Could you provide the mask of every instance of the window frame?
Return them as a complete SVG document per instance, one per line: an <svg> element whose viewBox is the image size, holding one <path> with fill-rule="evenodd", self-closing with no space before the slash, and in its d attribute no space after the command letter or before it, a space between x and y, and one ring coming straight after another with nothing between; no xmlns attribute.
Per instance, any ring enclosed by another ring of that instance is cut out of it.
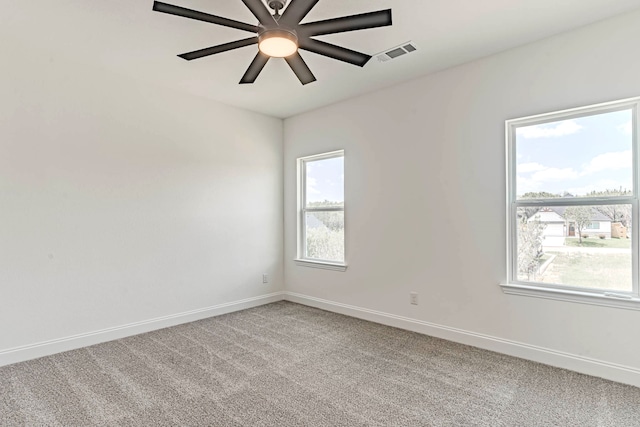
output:
<svg viewBox="0 0 640 427"><path fill-rule="evenodd" d="M503 292L511 294L629 309L640 310L639 233L639 207L640 173L638 131L640 120L640 97L627 99L514 119L506 120L505 125L506 165L506 232L507 238L506 283L501 283ZM632 274L632 290L627 292L544 283L518 280L517 259L517 208L522 207L582 206L609 205L613 204L630 204L632 208L631 228ZM516 178L517 155L516 150L516 128L609 113L622 110L632 110L632 142L633 192L628 196L531 199L517 199Z"/></svg>
<svg viewBox="0 0 640 427"><path fill-rule="evenodd" d="M311 162L341 157L345 159L345 154L344 150L336 150L334 151L297 158L297 252L295 261L296 265L308 267L319 268L338 271L346 271L346 238L343 243L345 247L345 252L343 262L330 260L311 258L306 257L306 215L310 212L345 212L345 203L340 207L307 207L307 196L306 192L307 184L307 164ZM345 219L345 231L346 229L346 217Z"/></svg>

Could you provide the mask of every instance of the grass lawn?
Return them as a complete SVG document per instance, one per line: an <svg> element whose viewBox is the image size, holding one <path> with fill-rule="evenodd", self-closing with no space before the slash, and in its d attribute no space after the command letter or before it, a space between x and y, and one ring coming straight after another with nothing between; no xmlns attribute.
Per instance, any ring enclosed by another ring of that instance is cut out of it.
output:
<svg viewBox="0 0 640 427"><path fill-rule="evenodd" d="M588 288L599 288L630 291L632 287L631 258L631 253L625 254L600 254L572 252L557 252L554 260L544 273L541 282Z"/></svg>
<svg viewBox="0 0 640 427"><path fill-rule="evenodd" d="M549 259L552 255L548 253L543 253L543 255L538 258L538 264L541 265Z"/></svg>
<svg viewBox="0 0 640 427"><path fill-rule="evenodd" d="M581 244L578 238L570 237L565 238L565 245L568 246L586 247L601 248L624 248L626 249L631 247L631 239L621 239L615 238L605 239L601 239L596 236L591 236L588 238L583 238Z"/></svg>

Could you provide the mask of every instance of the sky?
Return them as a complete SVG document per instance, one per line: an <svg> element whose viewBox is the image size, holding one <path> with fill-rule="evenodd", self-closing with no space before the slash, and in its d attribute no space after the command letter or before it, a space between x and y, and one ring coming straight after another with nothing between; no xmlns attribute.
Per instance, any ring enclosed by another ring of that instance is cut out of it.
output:
<svg viewBox="0 0 640 427"><path fill-rule="evenodd" d="M344 157L337 157L328 159L306 162L307 180L307 202L315 202L328 200L334 202L344 202Z"/></svg>
<svg viewBox="0 0 640 427"><path fill-rule="evenodd" d="M565 191L577 196L583 196L589 192L623 188L629 190L633 189L632 148L632 109L594 115L531 126L519 127L516 131L516 194L521 195L528 192L544 191L562 195Z"/></svg>

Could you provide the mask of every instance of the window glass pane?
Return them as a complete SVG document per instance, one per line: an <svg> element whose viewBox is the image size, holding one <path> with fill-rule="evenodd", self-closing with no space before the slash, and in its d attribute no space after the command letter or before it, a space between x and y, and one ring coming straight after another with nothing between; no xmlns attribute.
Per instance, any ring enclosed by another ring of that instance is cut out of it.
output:
<svg viewBox="0 0 640 427"><path fill-rule="evenodd" d="M516 193L518 199L577 196L582 197L631 194L633 186L632 143L632 109L599 114L535 125L518 127L515 135L516 165Z"/></svg>
<svg viewBox="0 0 640 427"><path fill-rule="evenodd" d="M631 204L620 205L597 206L518 207L517 212L517 255L518 281L539 282L566 286L632 292L631 219Z"/></svg>
<svg viewBox="0 0 640 427"><path fill-rule="evenodd" d="M344 260L344 211L336 211L334 212L307 212L305 220L306 230L306 258L343 262Z"/></svg>
<svg viewBox="0 0 640 427"><path fill-rule="evenodd" d="M344 156L326 159L310 161L306 162L306 207L344 207Z"/></svg>

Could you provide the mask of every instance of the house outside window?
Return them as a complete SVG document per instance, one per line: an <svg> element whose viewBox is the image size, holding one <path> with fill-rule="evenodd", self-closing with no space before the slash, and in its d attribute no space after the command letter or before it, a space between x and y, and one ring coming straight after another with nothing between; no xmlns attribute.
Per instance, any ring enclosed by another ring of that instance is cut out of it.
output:
<svg viewBox="0 0 640 427"><path fill-rule="evenodd" d="M508 240L507 283L502 285L504 292L606 305L622 305L640 309L640 297L638 285L638 183L639 179L637 129L640 98L626 100L506 121L507 163L507 226Z"/></svg>
<svg viewBox="0 0 640 427"><path fill-rule="evenodd" d="M344 235L345 226L344 215L345 206L344 193L344 150L320 154L298 159L298 251L296 262L299 265L344 271L346 269Z"/></svg>

